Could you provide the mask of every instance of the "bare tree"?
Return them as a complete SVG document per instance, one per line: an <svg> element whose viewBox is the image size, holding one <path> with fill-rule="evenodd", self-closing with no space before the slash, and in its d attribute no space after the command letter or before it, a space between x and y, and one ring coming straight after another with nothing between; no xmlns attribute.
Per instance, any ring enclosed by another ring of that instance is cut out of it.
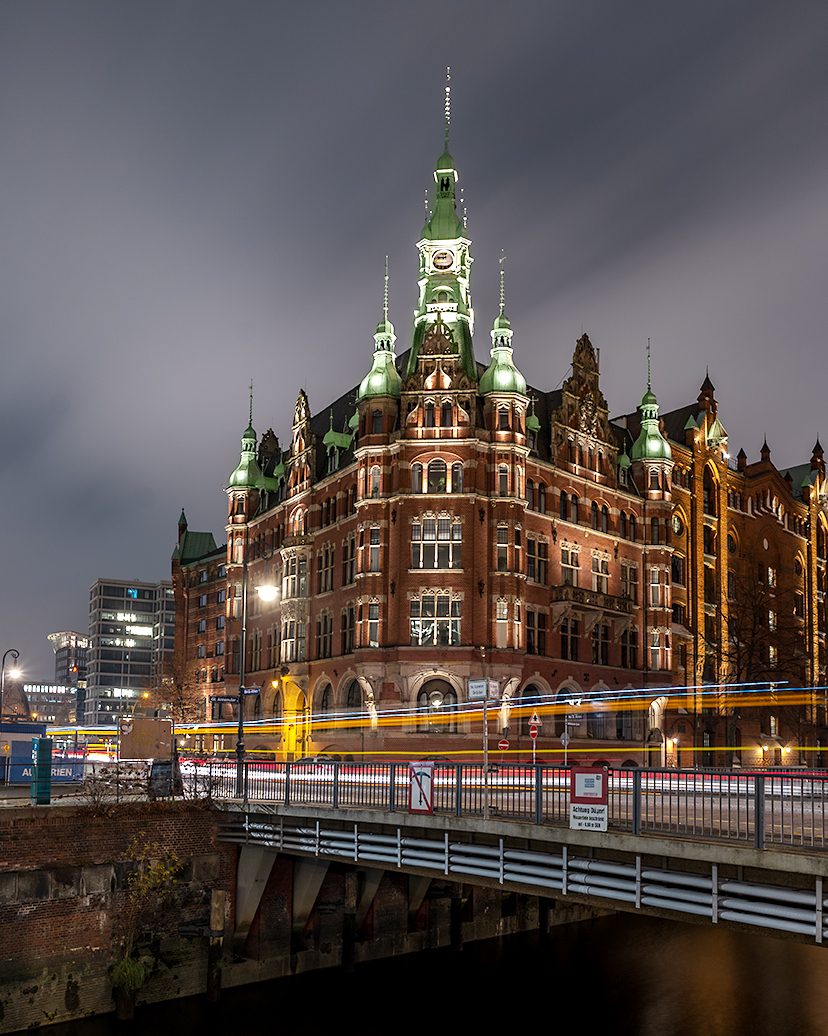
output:
<svg viewBox="0 0 828 1036"><path fill-rule="evenodd" d="M205 719L205 696L198 686L195 672L188 667L183 657L173 655L162 662L158 668L156 675L149 679L146 690L146 706L153 709L166 709L175 724L197 722Z"/></svg>
<svg viewBox="0 0 828 1036"><path fill-rule="evenodd" d="M809 717L804 697L807 671L803 616L804 600L797 585L788 574L768 568L752 558L745 558L741 567L732 571L728 588L728 612L725 637L721 652L723 681L733 686L741 700L735 702L731 693L725 691L726 739L726 764L731 766L736 735L737 719L758 719L762 733L771 734L770 717L775 716L800 741ZM745 694L762 694L765 702L758 706L746 705L741 697L742 686Z"/></svg>

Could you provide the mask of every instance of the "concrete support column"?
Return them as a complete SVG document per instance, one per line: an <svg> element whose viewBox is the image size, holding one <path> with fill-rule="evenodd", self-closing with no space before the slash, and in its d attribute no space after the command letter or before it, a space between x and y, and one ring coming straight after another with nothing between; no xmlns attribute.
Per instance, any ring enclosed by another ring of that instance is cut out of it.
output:
<svg viewBox="0 0 828 1036"><path fill-rule="evenodd" d="M344 971L353 973L355 964L356 918L358 883L358 877L355 869L348 869L345 874L344 887L344 902L342 948L342 966Z"/></svg>

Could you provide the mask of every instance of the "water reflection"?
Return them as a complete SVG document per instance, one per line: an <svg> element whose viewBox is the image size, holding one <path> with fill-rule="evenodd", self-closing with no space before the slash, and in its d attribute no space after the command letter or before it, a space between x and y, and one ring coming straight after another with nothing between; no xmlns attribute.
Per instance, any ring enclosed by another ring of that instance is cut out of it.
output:
<svg viewBox="0 0 828 1036"><path fill-rule="evenodd" d="M824 993L828 979L828 950L768 937L629 915L621 915L554 929L545 944L534 934L467 945L461 954L441 949L359 966L353 974L332 970L225 991L219 1004L211 1005L198 997L140 1009L134 1023L117 1023L112 1016L48 1028L47 1036L151 1036L193 1036L216 1032L226 1036L271 1036L276 1031L313 1036L330 1036L333 1031L364 1036L422 1036L424 1031L488 1032L558 1028L587 1032L606 1030L616 1036L808 1036L828 1033L828 1007Z"/></svg>

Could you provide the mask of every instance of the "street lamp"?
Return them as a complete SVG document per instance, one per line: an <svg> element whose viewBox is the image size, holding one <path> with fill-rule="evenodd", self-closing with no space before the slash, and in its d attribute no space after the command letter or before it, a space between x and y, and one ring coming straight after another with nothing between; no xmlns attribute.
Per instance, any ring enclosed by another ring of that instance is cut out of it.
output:
<svg viewBox="0 0 828 1036"><path fill-rule="evenodd" d="M261 558L267 560L275 554L273 549L265 546L260 540L246 549L243 556L241 593L242 601L242 618L239 676L238 705L238 724L236 750L237 760L236 785L235 795L246 805L247 789L244 777L244 763L246 752L244 737L244 708L245 690L244 686L246 658L248 585L248 569L249 561ZM271 584L262 584L256 588L260 598L265 601L274 601L279 591L277 587Z"/></svg>
<svg viewBox="0 0 828 1036"><path fill-rule="evenodd" d="M5 688L6 658L10 653L16 662L19 657L19 652L14 649L9 649L2 655L2 663L0 663L0 720L2 720L3 707L5 703L4 694ZM18 679L21 674L19 669L13 667L9 674L13 680Z"/></svg>

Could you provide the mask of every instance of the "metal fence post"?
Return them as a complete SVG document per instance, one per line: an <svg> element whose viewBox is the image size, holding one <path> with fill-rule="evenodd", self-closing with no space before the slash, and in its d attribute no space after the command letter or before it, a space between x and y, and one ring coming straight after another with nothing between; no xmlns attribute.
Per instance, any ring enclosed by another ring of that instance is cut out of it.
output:
<svg viewBox="0 0 828 1036"><path fill-rule="evenodd" d="M333 768L333 779L332 802L332 808L337 809L339 804L339 763L334 761Z"/></svg>
<svg viewBox="0 0 828 1036"><path fill-rule="evenodd" d="M754 844L756 849L764 849L765 831L765 779L764 775L756 775L754 778Z"/></svg>
<svg viewBox="0 0 828 1036"><path fill-rule="evenodd" d="M542 798L543 792L543 788L542 765L535 765L535 823L540 825L543 821L543 802Z"/></svg>
<svg viewBox="0 0 828 1036"><path fill-rule="evenodd" d="M642 772L640 768L632 770L632 819L633 835L641 835L642 803Z"/></svg>
<svg viewBox="0 0 828 1036"><path fill-rule="evenodd" d="M286 761L285 768L285 782L284 803L285 807L290 805L290 778L291 764Z"/></svg>
<svg viewBox="0 0 828 1036"><path fill-rule="evenodd" d="M462 762L455 764L455 815L459 818L462 814Z"/></svg>
<svg viewBox="0 0 828 1036"><path fill-rule="evenodd" d="M397 764L392 762L390 766L389 806L389 812L395 812L396 804L396 770Z"/></svg>

